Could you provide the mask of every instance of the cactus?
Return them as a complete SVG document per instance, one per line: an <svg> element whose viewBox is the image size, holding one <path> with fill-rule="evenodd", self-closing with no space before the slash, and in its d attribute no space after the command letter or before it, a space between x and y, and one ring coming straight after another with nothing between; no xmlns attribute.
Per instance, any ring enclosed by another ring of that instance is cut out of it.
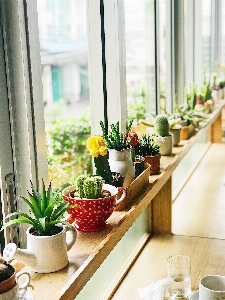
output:
<svg viewBox="0 0 225 300"><path fill-rule="evenodd" d="M76 182L77 191L79 194L80 198L94 199L101 198L102 196L102 194L103 180L101 176L89 176L81 175L77 177Z"/></svg>
<svg viewBox="0 0 225 300"><path fill-rule="evenodd" d="M84 185L83 183L84 181L87 176L83 175L79 175L76 180L76 184L77 190L79 194L80 198L84 198L85 196L84 189Z"/></svg>
<svg viewBox="0 0 225 300"><path fill-rule="evenodd" d="M171 135L169 133L169 123L166 115L157 115L155 119L155 133L161 136L167 136Z"/></svg>

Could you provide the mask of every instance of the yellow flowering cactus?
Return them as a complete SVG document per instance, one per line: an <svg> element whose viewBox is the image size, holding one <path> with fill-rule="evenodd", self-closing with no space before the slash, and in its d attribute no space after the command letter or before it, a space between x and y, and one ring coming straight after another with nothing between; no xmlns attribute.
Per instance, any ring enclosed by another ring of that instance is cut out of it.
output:
<svg viewBox="0 0 225 300"><path fill-rule="evenodd" d="M96 168L96 175L101 176L105 181L105 183L110 183L112 179L112 174L110 169L108 160L107 155L107 148L104 140L103 137L102 137L98 135L94 135L96 136L91 136L87 141L87 148L94 159L94 163Z"/></svg>
<svg viewBox="0 0 225 300"><path fill-rule="evenodd" d="M103 156L107 155L107 150L104 139L100 136L96 135L98 136L93 136L88 139L87 142L87 147L90 152L90 154L94 157L98 157L99 155Z"/></svg>

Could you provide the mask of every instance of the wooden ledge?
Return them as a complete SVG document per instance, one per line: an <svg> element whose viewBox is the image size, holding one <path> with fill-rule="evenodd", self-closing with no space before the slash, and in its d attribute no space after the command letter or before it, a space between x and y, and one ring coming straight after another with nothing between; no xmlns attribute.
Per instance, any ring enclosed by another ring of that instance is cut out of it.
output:
<svg viewBox="0 0 225 300"><path fill-rule="evenodd" d="M27 270L31 275L31 283L35 300L43 300L43 292L45 295L45 299L52 300L74 300L85 285L112 250L127 231L144 210L161 190L163 186L167 184L174 170L183 158L202 134L210 130L213 125L221 115L221 110L225 103L221 103L209 117L209 124L198 132L190 140L181 141L178 147L173 147L173 152L171 156L163 156L161 159L161 174L150 176L150 184L140 195L132 205L124 211L115 211L108 220L108 225L106 229L99 232L78 232L77 240L72 248L68 253L69 259L69 263L67 267L60 271L50 274L39 274L31 272L27 267L23 267L23 270ZM21 265L17 264L18 269L21 269Z"/></svg>

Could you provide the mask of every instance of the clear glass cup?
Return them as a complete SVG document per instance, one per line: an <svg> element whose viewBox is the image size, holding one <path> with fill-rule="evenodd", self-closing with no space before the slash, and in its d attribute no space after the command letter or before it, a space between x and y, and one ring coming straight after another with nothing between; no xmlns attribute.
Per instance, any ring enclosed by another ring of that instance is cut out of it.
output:
<svg viewBox="0 0 225 300"><path fill-rule="evenodd" d="M169 286L168 291L170 295L171 296L176 294L177 299L178 298L185 298L190 296L191 294L191 261L189 257L181 255L174 255L176 256L172 256L168 257L167 262L167 276L175 280L173 284Z"/></svg>

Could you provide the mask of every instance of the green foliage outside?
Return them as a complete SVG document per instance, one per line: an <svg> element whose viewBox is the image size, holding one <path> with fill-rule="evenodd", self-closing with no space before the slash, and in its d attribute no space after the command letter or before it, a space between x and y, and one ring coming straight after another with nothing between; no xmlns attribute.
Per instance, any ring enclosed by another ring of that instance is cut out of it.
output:
<svg viewBox="0 0 225 300"><path fill-rule="evenodd" d="M86 147L86 142L91 133L90 119L90 109L88 109L79 117L65 118L55 121L49 128L47 133L48 149L48 165L49 177L53 184L53 188L56 189L60 188L69 182L74 182L75 178L79 175L84 173L84 169L88 174L92 174L92 159Z"/></svg>

